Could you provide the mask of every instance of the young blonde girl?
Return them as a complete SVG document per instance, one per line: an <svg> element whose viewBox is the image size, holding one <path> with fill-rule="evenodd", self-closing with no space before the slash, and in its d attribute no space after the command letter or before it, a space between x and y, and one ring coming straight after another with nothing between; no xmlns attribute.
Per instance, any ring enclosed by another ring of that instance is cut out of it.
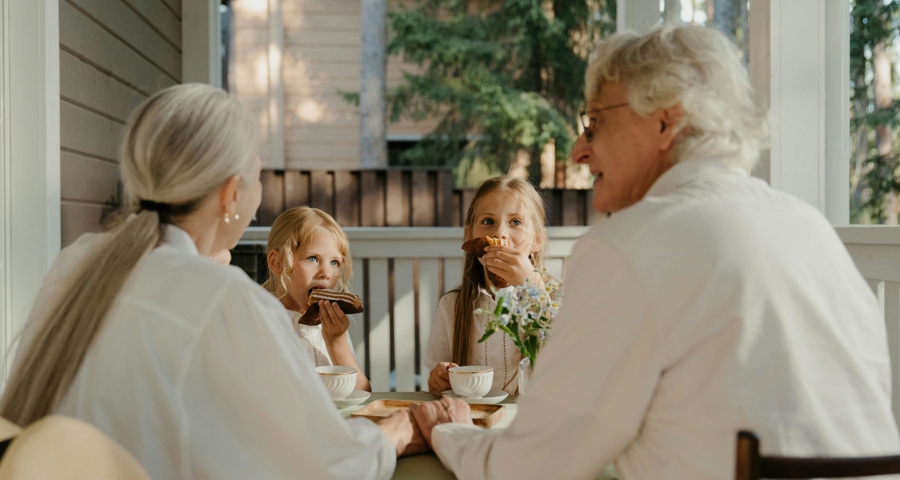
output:
<svg viewBox="0 0 900 480"><path fill-rule="evenodd" d="M491 312L497 305L490 291L491 283L485 272L489 271L503 277L510 285L523 285L527 279L534 283L542 283L542 278L536 270L542 269L544 256L547 247L546 216L543 200L533 186L525 180L503 176L487 180L477 188L467 212L465 223L465 240L486 236L497 237L508 240L510 246L489 246L481 260L466 254L461 285L441 298L436 314L424 363L430 371L428 386L430 392L437 394L450 389L448 368L460 365L484 365L494 367L494 378L492 391L503 390L511 394L517 394L517 365L522 357L512 341L502 334L494 335L479 345L478 340L484 333L485 317L473 314L478 307Z"/></svg>
<svg viewBox="0 0 900 480"><path fill-rule="evenodd" d="M358 369L356 389L371 391L370 384L356 361L348 332L350 320L336 305L326 301L319 301L321 324L314 326L299 324L298 320L306 311L311 290L317 287L349 292L349 281L352 275L352 263L348 239L333 217L318 209L303 206L291 209L281 214L272 225L267 242L267 261L270 273L263 286L278 298L291 315L293 325L316 366L339 365Z"/></svg>

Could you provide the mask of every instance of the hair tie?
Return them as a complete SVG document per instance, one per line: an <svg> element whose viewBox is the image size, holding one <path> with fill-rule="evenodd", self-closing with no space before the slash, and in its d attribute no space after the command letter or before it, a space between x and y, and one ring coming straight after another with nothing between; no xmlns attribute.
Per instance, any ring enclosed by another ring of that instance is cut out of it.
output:
<svg viewBox="0 0 900 480"><path fill-rule="evenodd" d="M140 211L152 211L157 213L161 215L167 215L170 213L171 209L169 205L165 203L160 203L148 200L142 200L139 202L140 206Z"/></svg>

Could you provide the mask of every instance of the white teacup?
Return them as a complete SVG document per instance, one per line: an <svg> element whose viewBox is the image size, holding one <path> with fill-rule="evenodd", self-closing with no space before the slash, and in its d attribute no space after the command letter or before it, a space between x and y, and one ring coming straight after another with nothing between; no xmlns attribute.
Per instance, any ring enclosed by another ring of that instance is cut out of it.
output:
<svg viewBox="0 0 900 480"><path fill-rule="evenodd" d="M356 384L357 371L355 368L342 366L321 366L316 368L325 386L333 400L342 400L352 393Z"/></svg>
<svg viewBox="0 0 900 480"><path fill-rule="evenodd" d="M449 368L449 376L452 389L456 394L466 398L481 398L490 392L493 381L493 368L485 366L461 366Z"/></svg>

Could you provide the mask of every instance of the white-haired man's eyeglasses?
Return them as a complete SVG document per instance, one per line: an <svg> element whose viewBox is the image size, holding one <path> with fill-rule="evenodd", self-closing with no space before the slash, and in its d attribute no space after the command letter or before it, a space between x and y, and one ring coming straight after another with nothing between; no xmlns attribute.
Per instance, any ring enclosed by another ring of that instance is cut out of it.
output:
<svg viewBox="0 0 900 480"><path fill-rule="evenodd" d="M614 105L597 109L593 109L589 111L583 110L579 113L582 126L588 142L592 141L593 135L591 116L606 110L609 110L629 106L628 102Z"/></svg>

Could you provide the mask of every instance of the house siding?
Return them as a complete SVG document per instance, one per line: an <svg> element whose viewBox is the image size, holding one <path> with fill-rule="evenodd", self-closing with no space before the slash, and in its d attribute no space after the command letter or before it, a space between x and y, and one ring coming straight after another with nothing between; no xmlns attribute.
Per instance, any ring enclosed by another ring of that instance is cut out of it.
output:
<svg viewBox="0 0 900 480"><path fill-rule="evenodd" d="M358 92L360 87L361 7L359 0L282 0L282 15L284 42L281 65L284 90L284 167L290 169L359 169L360 120L357 108L343 99L339 92ZM230 87L253 112L259 126L260 154L264 167L270 166L268 112L270 101L268 70L269 26L265 0L233 0L233 27ZM435 121L418 122L402 120L389 126L388 135L423 135L435 127ZM402 84L404 71L416 72L417 66L404 63L399 58L389 58L387 73L388 88ZM399 6L399 0L391 0L391 6Z"/></svg>
<svg viewBox="0 0 900 480"><path fill-rule="evenodd" d="M159 90L181 82L181 0L60 0L60 23L61 165L61 233L63 246L70 244L83 233L100 231L105 214L118 204L120 195L119 156L118 151L130 113L146 98Z"/></svg>

